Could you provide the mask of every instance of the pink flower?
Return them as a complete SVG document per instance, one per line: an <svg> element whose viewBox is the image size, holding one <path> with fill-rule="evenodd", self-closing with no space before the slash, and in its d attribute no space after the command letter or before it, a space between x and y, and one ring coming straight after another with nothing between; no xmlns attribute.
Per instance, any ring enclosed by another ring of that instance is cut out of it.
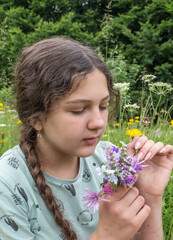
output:
<svg viewBox="0 0 173 240"><path fill-rule="evenodd" d="M88 201L85 205L86 207L87 205L87 207L92 209L93 207L93 212L96 213L94 212L98 211L99 207L99 200L108 201L110 200L106 199L105 199L100 196L102 192L100 191L98 194L87 189L84 190L87 192L87 195L83 195L83 201Z"/></svg>
<svg viewBox="0 0 173 240"><path fill-rule="evenodd" d="M107 195L112 195L113 194L113 190L111 189L111 185L109 184L105 184L103 187L103 192Z"/></svg>

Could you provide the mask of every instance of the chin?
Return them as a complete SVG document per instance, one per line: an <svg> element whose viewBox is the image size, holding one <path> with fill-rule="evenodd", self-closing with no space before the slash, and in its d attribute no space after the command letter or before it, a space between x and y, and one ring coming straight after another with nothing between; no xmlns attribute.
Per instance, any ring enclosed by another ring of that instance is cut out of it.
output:
<svg viewBox="0 0 173 240"><path fill-rule="evenodd" d="M79 155L79 157L83 157L83 158L91 156L93 154L95 150L96 146L92 146L92 149L90 146L90 148L80 152Z"/></svg>

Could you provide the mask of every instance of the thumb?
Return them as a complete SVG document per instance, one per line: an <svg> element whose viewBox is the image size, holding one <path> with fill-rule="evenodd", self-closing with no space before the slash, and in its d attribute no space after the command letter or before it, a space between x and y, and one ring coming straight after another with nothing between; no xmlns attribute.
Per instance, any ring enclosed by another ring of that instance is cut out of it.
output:
<svg viewBox="0 0 173 240"><path fill-rule="evenodd" d="M139 138L140 138L138 133L133 139L127 146L127 153L128 155L135 154L136 153L135 149L135 145Z"/></svg>

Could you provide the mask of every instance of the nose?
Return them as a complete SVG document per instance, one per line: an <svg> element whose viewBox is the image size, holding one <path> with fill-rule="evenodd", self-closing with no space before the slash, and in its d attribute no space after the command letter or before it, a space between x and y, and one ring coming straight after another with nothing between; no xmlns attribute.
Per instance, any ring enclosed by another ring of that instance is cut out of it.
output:
<svg viewBox="0 0 173 240"><path fill-rule="evenodd" d="M99 110L101 109L97 109L93 111L92 111L89 118L88 123L88 129L100 129L105 128L105 127L107 123L107 113L105 113L101 111Z"/></svg>

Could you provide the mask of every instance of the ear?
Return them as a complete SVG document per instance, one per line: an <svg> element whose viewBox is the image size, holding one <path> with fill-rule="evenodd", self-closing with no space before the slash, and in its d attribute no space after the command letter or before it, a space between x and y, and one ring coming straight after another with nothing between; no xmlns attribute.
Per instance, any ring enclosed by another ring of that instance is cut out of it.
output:
<svg viewBox="0 0 173 240"><path fill-rule="evenodd" d="M43 128L42 122L39 118L35 118L30 121L30 122L33 128L37 131L41 131Z"/></svg>

